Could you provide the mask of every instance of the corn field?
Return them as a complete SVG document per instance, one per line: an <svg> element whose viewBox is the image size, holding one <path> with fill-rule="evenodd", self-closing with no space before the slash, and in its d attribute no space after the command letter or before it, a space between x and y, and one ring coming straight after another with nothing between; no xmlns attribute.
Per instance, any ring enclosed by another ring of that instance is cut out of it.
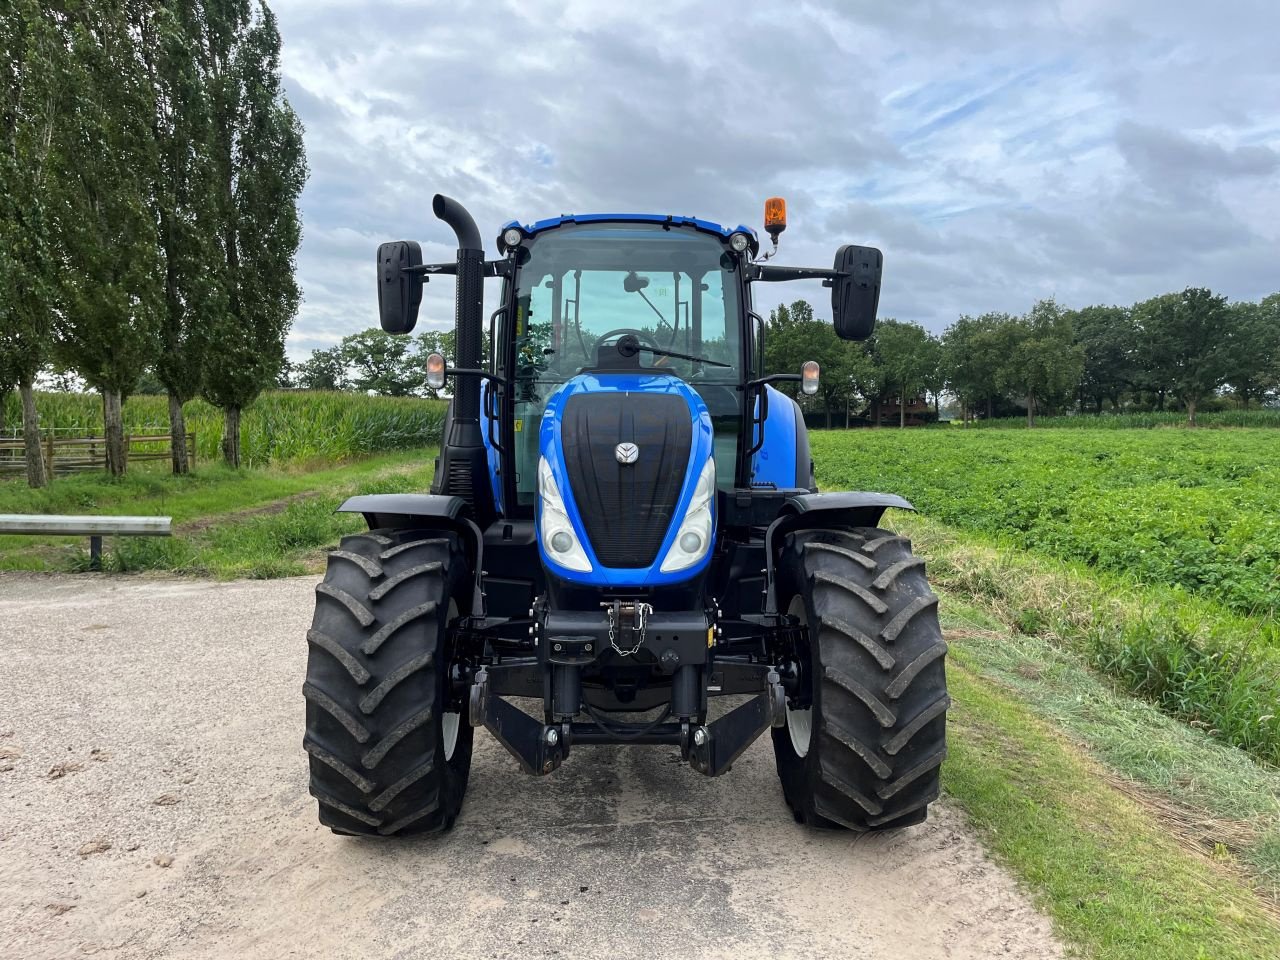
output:
<svg viewBox="0 0 1280 960"><path fill-rule="evenodd" d="M413 448L438 443L446 404L442 401L413 398L374 397L342 392L276 391L264 393L242 416L242 458L246 465L322 460L341 460L383 451ZM41 393L36 394L42 429L89 436L102 434L102 407L98 394ZM186 428L196 436L198 458L207 461L221 457L222 412L201 399L185 404ZM132 396L122 407L125 433L168 433L168 399L162 395ZM0 401L4 408L0 423L6 436L21 428L19 399L15 391Z"/></svg>

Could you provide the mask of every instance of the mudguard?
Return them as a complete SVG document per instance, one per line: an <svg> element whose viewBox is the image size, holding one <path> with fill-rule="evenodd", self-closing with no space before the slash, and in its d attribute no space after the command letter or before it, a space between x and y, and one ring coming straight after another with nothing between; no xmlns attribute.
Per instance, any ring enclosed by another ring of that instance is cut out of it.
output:
<svg viewBox="0 0 1280 960"><path fill-rule="evenodd" d="M774 573L780 536L798 529L833 529L877 526L885 510L891 508L914 511L913 505L904 498L893 494L870 492L834 492L830 493L802 493L787 498L774 521L768 527L765 538L767 589L765 614L778 612Z"/></svg>
<svg viewBox="0 0 1280 960"><path fill-rule="evenodd" d="M483 615L482 571L483 567L483 536L479 528L466 514L467 503L458 496L431 494L374 494L349 497L336 512L361 513L370 529L442 529L458 533L462 541L470 569L474 575L476 588L473 592L472 615Z"/></svg>

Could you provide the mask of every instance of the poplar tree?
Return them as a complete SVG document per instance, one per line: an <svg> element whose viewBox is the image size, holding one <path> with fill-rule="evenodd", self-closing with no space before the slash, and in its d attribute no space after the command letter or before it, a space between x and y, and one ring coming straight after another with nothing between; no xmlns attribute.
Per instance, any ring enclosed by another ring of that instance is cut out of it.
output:
<svg viewBox="0 0 1280 960"><path fill-rule="evenodd" d="M54 132L58 117L58 78L64 53L53 19L34 0L13 0L0 9L0 147L0 399L16 385L20 392L27 478L33 488L48 482L40 445L40 428L33 381L49 355L56 275L50 255L50 165Z"/></svg>
<svg viewBox="0 0 1280 960"><path fill-rule="evenodd" d="M200 46L201 69L210 99L220 281L226 297L225 308L210 318L210 335L215 346L206 353L203 396L224 410L223 457L230 466L240 466L240 413L266 387L272 385L284 361L284 341L301 298L294 274L301 227L296 204L307 176L301 124L283 94L280 77L280 39L276 19L265 4L251 5L243 0L211 0L205 3Z"/></svg>
<svg viewBox="0 0 1280 960"><path fill-rule="evenodd" d="M65 45L68 63L61 80L70 93L58 122L58 216L64 310L55 324L58 353L103 397L106 464L113 477L125 471L122 407L145 367L155 361L161 305L156 225L152 214L150 188L155 179L156 153L148 123L155 107L139 52L139 38L125 0L95 0L66 6Z"/></svg>
<svg viewBox="0 0 1280 960"><path fill-rule="evenodd" d="M156 152L155 181L152 187L152 202L163 266L159 353L154 371L168 393L173 474L189 472L183 404L199 394L211 320L225 308L225 299L215 267L218 252L211 120L206 87L198 65L197 50L201 28L201 8L190 0L175 0L161 5L138 4L134 9L141 50L154 107L149 124Z"/></svg>

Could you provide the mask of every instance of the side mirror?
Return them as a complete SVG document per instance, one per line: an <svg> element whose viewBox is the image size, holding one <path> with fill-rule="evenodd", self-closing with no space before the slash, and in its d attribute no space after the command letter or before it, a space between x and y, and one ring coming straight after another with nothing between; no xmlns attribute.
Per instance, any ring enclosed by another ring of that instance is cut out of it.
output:
<svg viewBox="0 0 1280 960"><path fill-rule="evenodd" d="M871 334L875 325L881 281L883 257L879 248L846 245L839 248L835 256L834 271L841 275L832 281L832 313L836 333L843 339L857 341L866 340Z"/></svg>
<svg viewBox="0 0 1280 960"><path fill-rule="evenodd" d="M395 335L411 332L416 324L422 295L423 279L421 273L405 271L422 265L421 245L413 241L395 241L381 244L377 252L379 317L382 330Z"/></svg>

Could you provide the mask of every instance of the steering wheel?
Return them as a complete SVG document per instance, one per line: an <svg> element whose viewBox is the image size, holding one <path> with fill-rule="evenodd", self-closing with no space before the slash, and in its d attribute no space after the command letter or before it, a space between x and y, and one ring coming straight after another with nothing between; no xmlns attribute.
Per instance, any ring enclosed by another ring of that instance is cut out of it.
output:
<svg viewBox="0 0 1280 960"><path fill-rule="evenodd" d="M630 328L618 328L604 333L596 339L592 349L598 355L601 346L612 337L632 334L644 345L654 349L661 349L656 340L650 335L641 331Z"/></svg>

